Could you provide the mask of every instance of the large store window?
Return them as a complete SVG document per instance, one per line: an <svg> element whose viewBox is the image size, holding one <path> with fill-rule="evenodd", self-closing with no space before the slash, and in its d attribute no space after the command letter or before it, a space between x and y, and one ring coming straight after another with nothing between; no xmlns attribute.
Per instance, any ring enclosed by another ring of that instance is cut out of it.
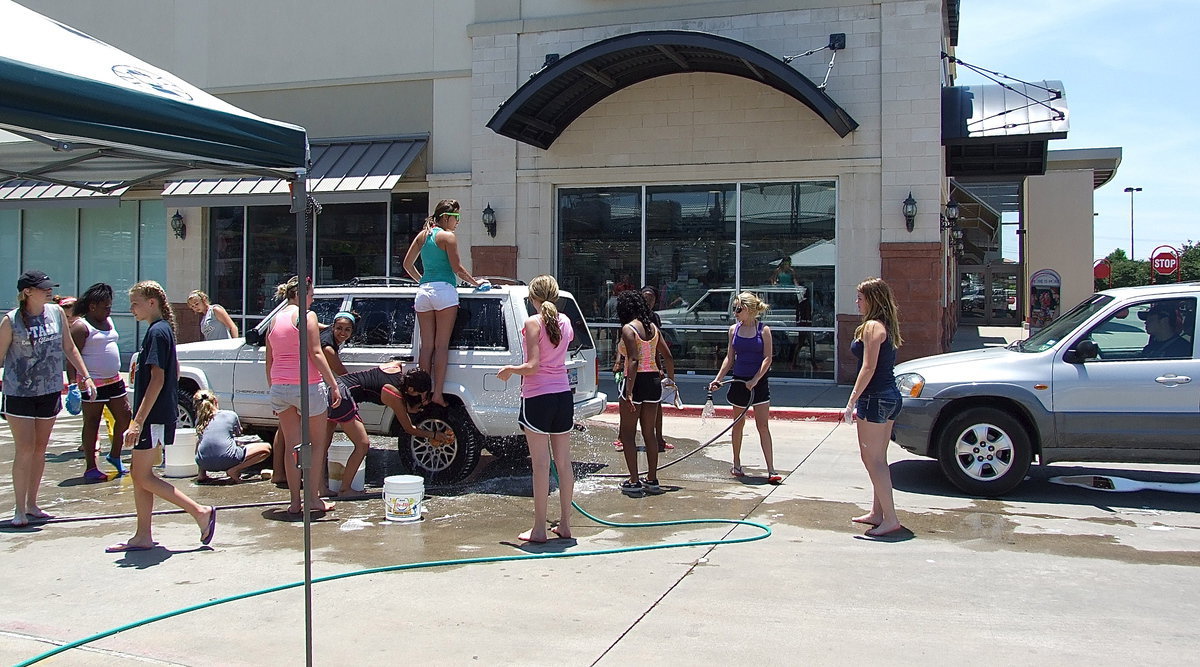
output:
<svg viewBox="0 0 1200 667"><path fill-rule="evenodd" d="M615 344L615 293L648 284L660 294L656 306L679 369L707 373L717 368L725 352L728 326L732 323L731 303L739 291L754 291L772 307L763 318L772 328L775 345L774 376L834 379L834 276L836 252L836 184L832 181L722 184L565 189L559 190L560 282L577 297L595 332L603 364L609 364Z"/></svg>
<svg viewBox="0 0 1200 667"><path fill-rule="evenodd" d="M386 253L382 252L387 242L387 203L325 204L317 220L317 259L315 272L317 284L343 284L357 277L386 275Z"/></svg>
<svg viewBox="0 0 1200 667"><path fill-rule="evenodd" d="M390 226L392 243L391 247L390 276L407 277L403 266L403 261L408 248L416 234L423 229L425 220L432 211L426 193L406 193L393 195L391 203Z"/></svg>

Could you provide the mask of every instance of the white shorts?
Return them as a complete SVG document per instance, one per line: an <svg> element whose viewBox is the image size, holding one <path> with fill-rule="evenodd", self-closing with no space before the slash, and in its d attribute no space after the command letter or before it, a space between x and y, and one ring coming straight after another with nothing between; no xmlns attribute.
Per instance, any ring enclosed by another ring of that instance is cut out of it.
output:
<svg viewBox="0 0 1200 667"><path fill-rule="evenodd" d="M459 302L457 290L452 284L440 281L420 284L414 302L414 311L421 312L439 311L452 307L458 306Z"/></svg>

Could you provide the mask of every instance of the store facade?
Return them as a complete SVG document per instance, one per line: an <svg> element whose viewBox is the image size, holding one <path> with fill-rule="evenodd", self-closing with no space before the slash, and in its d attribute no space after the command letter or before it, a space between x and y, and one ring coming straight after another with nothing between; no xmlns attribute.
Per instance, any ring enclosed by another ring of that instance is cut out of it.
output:
<svg viewBox="0 0 1200 667"><path fill-rule="evenodd" d="M285 59L293 34L279 29L269 8L202 2L149 8L136 28L90 4L69 5L29 0L27 5L149 59L245 109L305 126L314 140L313 193L323 206L314 223L313 267L318 284L336 284L361 275L403 275L399 260L432 204L446 197L463 202L460 248L476 275L555 276L576 295L599 339L610 342L615 325L612 303L616 290L651 285L681 370L708 373L721 362L730 297L740 290L758 291L772 304L777 377L846 382L854 367L846 351L857 317L854 286L869 275L885 277L901 302L907 358L944 351L956 321L955 259L941 215L951 190L943 141L941 90L953 82L954 68L941 54L954 51L958 1L748 0L733 3L465 0L430 3L364 3L352 12L318 7L301 18L325 37L306 47L305 59ZM140 230L135 243L167 246L164 266L138 266L138 276L160 278L177 304L194 288L202 288L248 325L269 309L272 288L289 273L293 252L285 194L276 183L232 177L204 182L172 181L122 196L121 211L137 196L157 203L143 214L158 218L153 231ZM0 214L0 233L6 236L54 197L7 199L1 205L22 210ZM191 27L178 44L165 45L149 38L186 22ZM172 233L169 220L176 212L188 227L183 239ZM79 286L100 275L75 262ZM58 199L79 220L89 210ZM910 218L901 209L910 194L917 210ZM17 266L40 256L21 248ZM491 230L480 221L485 208L495 215Z"/></svg>

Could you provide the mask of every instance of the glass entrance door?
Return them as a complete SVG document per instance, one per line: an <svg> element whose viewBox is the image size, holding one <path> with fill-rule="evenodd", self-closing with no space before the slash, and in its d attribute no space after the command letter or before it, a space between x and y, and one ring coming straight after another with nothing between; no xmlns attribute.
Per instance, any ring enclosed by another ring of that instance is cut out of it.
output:
<svg viewBox="0 0 1200 667"><path fill-rule="evenodd" d="M962 266L959 272L959 324L1003 326L1019 324L1021 320L1019 271L1016 267L1004 266Z"/></svg>

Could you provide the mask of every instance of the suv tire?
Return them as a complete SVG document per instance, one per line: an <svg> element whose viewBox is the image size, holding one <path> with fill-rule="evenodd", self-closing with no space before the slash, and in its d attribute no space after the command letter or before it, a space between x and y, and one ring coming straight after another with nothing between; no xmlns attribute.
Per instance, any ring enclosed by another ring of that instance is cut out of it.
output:
<svg viewBox="0 0 1200 667"><path fill-rule="evenodd" d="M968 494L980 496L999 496L1011 491L1024 480L1030 466L1032 455L1030 436L1019 420L998 409L986 407L973 407L965 410L951 418L940 431L937 444L938 460L944 474L957 487Z"/></svg>
<svg viewBox="0 0 1200 667"><path fill-rule="evenodd" d="M445 445L435 446L428 439L411 436L407 433L401 433L398 437L398 452L402 463L411 473L422 477L430 484L450 484L458 482L465 478L473 471L481 456L482 435L477 430L464 406L456 405L443 410L435 410L422 416L416 424L417 429L441 432L451 429L455 435L454 441Z"/></svg>
<svg viewBox="0 0 1200 667"><path fill-rule="evenodd" d="M512 435L487 438L485 446L492 455L499 459L510 460L517 460L529 457L529 449L524 435Z"/></svg>
<svg viewBox="0 0 1200 667"><path fill-rule="evenodd" d="M181 387L177 389L177 428L195 428L196 420L196 416L193 399L194 392Z"/></svg>

